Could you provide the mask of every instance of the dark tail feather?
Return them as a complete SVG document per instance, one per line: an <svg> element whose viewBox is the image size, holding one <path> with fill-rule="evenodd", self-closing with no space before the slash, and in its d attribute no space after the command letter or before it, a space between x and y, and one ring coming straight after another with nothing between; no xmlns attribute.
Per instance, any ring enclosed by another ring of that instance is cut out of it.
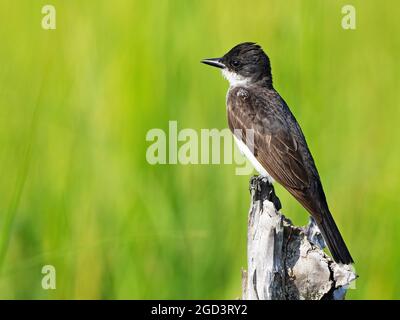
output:
<svg viewBox="0 0 400 320"><path fill-rule="evenodd" d="M319 228L330 251L332 255L335 262L346 264L350 264L354 262L344 241L332 216L328 209L322 215L323 219L321 224L319 224Z"/></svg>

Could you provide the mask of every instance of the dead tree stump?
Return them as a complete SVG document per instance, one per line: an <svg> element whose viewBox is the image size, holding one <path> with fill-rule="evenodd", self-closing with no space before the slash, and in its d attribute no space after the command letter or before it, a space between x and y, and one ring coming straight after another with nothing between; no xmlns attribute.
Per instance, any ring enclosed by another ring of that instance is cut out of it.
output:
<svg viewBox="0 0 400 320"><path fill-rule="evenodd" d="M311 300L332 299L339 300L343 299L350 284L357 277L352 266L344 265L335 263L323 250L325 246L324 240L312 218L306 227L293 226L291 222L280 213L281 205L279 200L275 194L273 186L263 177L255 176L250 180L251 203L248 222L248 242L247 246L248 262L247 271L242 271L242 300L302 300L307 299Z"/></svg>

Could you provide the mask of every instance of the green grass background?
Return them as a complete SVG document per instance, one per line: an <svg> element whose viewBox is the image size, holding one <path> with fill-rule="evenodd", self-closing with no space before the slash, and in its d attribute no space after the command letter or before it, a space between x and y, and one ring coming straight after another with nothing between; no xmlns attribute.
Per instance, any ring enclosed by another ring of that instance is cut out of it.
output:
<svg viewBox="0 0 400 320"><path fill-rule="evenodd" d="M349 292L348 299L400 299L400 164L400 97L399 93L400 5L397 1L351 0L357 11L357 29L349 32L341 28L341 7L350 2L332 0L188 1L74 0L66 1L0 0L0 298L118 299L125 298L237 298L240 294L240 269L246 266L246 224L249 201L248 176L235 176L235 165L175 165L151 166L146 161L146 132L153 128L168 129L168 120L177 120L179 128L226 128L225 97L227 86L218 71L200 64L200 58L220 56L240 41L257 41L271 57L275 86L291 107L303 128L319 169L331 208L355 260L358 274L357 289ZM296 224L307 223L307 214L282 188L278 188L284 211ZM49 2L57 8L57 30L48 32L41 28L41 7ZM41 289L41 267L47 264L55 265L57 272L57 290Z"/></svg>

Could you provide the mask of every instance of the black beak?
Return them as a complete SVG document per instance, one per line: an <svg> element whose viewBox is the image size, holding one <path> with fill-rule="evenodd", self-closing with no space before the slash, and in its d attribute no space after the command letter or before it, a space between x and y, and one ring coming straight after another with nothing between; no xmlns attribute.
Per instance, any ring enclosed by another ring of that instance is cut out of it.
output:
<svg viewBox="0 0 400 320"><path fill-rule="evenodd" d="M212 58L210 59L204 59L200 62L202 63L222 69L226 67L222 62L221 63L222 58Z"/></svg>

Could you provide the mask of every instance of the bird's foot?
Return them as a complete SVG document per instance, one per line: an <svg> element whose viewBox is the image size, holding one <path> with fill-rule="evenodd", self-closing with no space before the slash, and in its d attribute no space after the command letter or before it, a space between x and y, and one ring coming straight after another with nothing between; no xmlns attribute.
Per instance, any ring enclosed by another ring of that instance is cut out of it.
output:
<svg viewBox="0 0 400 320"><path fill-rule="evenodd" d="M269 182L267 178L262 176L253 176L250 181L250 185L249 187L250 191L253 195L254 202L255 201L262 201L267 200L273 203L275 207L276 210L278 211L282 208L281 203L278 197L276 196L275 191L273 185Z"/></svg>

